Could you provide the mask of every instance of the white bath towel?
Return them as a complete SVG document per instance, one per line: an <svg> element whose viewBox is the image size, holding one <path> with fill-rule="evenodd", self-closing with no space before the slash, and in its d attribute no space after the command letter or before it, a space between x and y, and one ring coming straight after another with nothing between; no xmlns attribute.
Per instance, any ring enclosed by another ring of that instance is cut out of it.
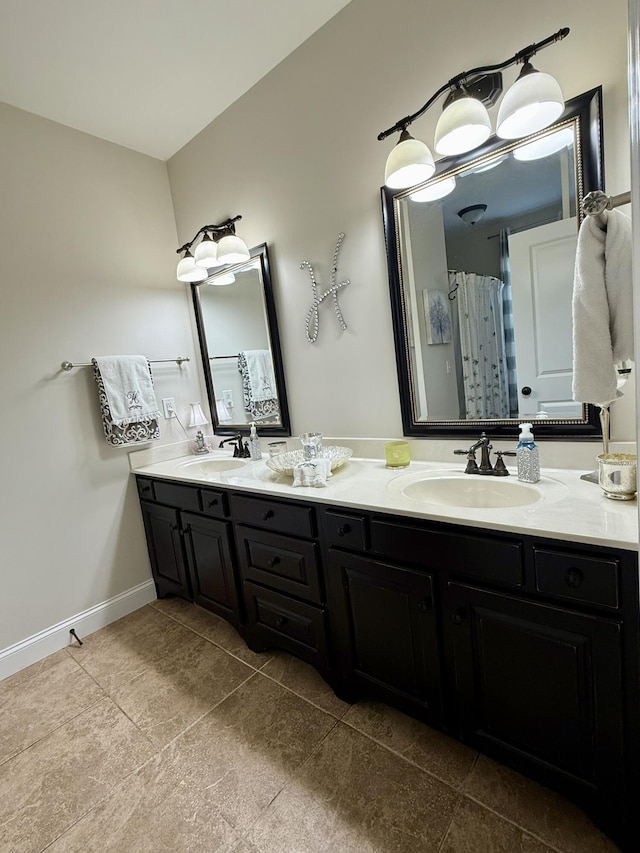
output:
<svg viewBox="0 0 640 853"><path fill-rule="evenodd" d="M576 401L597 404L605 404L618 398L616 363L633 358L632 273L631 264L632 243L631 234L631 220L619 210L606 211L602 216L586 216L580 228L577 245L573 295L573 396Z"/></svg>
<svg viewBox="0 0 640 853"><path fill-rule="evenodd" d="M145 356L135 355L97 357L93 360L97 363L104 386L112 422L116 427L135 423L147 418L159 418L160 414L153 386L149 363Z"/></svg>

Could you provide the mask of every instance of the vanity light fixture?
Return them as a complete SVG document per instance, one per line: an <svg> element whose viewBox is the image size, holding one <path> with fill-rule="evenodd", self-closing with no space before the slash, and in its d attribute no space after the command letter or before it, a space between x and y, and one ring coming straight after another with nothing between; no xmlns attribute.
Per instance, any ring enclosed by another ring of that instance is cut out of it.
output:
<svg viewBox="0 0 640 853"><path fill-rule="evenodd" d="M181 281L191 282L204 281L208 276L208 270L223 265L238 263L250 259L250 252L243 240L235 234L235 222L242 219L240 214L217 225L206 225L200 228L192 239L176 250L178 254L184 254L177 267L177 278ZM199 238L202 238L195 249L195 255L190 251Z"/></svg>
<svg viewBox="0 0 640 853"><path fill-rule="evenodd" d="M515 149L513 153L513 159L524 162L529 162L544 158L574 144L574 131L570 128L563 128L553 133L545 135Z"/></svg>
<svg viewBox="0 0 640 853"><path fill-rule="evenodd" d="M401 119L394 125L378 135L380 141L399 131L400 139L388 156L385 171L385 184L392 189L405 189L428 180L435 172L434 159L427 145L411 136L407 128L421 116L448 90L443 112L436 126L435 149L439 154L452 157L472 150L487 140L491 133L491 125L487 108L496 104L502 91L502 70L522 62L523 67L518 78L505 94L498 113L496 133L500 138L509 139L521 138L551 125L561 114L564 108L564 100L558 82L550 75L536 70L529 61L540 50L565 38L570 32L569 28L563 28L544 40L524 48L505 61L492 65L479 67L458 74L438 89L418 111Z"/></svg>
<svg viewBox="0 0 640 853"><path fill-rule="evenodd" d="M410 194L409 198L413 201L418 202L429 202L444 198L454 190L456 185L456 180L455 176L450 176L440 181L431 184Z"/></svg>

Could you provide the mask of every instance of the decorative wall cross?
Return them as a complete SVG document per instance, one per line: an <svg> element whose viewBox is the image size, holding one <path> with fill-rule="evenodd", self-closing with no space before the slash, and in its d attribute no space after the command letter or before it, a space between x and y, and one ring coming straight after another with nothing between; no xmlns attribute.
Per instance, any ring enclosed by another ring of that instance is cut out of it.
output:
<svg viewBox="0 0 640 853"><path fill-rule="evenodd" d="M334 310L339 323L343 331L347 329L347 325L343 318L338 299L338 291L351 283L348 279L338 283L336 281L338 254L345 234L341 232L338 237L333 257L332 264L331 280L332 286L318 296L318 288L312 265L309 261L303 260L299 269L307 268L309 272L313 294L313 302L305 320L306 335L309 342L314 343L317 339L319 328L319 306L327 297L331 296L333 300Z"/></svg>

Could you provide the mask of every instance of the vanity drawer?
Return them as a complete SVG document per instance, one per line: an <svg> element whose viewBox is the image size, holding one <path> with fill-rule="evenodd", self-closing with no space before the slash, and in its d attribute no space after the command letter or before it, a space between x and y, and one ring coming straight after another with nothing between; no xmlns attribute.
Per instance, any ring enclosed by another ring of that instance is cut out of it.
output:
<svg viewBox="0 0 640 853"><path fill-rule="evenodd" d="M368 550L369 540L367 519L358 515L330 510L326 510L323 515L323 526L327 547L336 547L364 551Z"/></svg>
<svg viewBox="0 0 640 853"><path fill-rule="evenodd" d="M309 538L313 538L316 534L315 513L314 508L301 505L290 504L269 499L264 499L235 494L231 498L234 521L267 529Z"/></svg>
<svg viewBox="0 0 640 853"><path fill-rule="evenodd" d="M226 493L220 490L210 489L200 489L202 512L207 515L218 518L225 518L229 516L228 501L228 497Z"/></svg>
<svg viewBox="0 0 640 853"><path fill-rule="evenodd" d="M194 487L173 482L156 480L154 484L155 500L161 503L181 509L195 511L200 511L199 490Z"/></svg>
<svg viewBox="0 0 640 853"><path fill-rule="evenodd" d="M148 478L138 477L136 479L138 492L140 499L153 501L155 499L154 490L154 482Z"/></svg>
<svg viewBox="0 0 640 853"><path fill-rule="evenodd" d="M430 569L445 568L455 574L478 578L519 588L524 582L523 557L524 546L522 542L505 540L495 537L477 537L462 533L457 534L409 526L373 519L371 526L372 550L386 558Z"/></svg>
<svg viewBox="0 0 640 853"><path fill-rule="evenodd" d="M248 619L254 637L260 642L267 644L273 643L276 647L285 649L310 662L321 665L327 662L327 654L325 612L323 608L297 601L277 592L262 587L245 580L244 587Z"/></svg>
<svg viewBox="0 0 640 853"><path fill-rule="evenodd" d="M313 542L296 539L239 525L236 528L238 539L238 552L241 571L243 578L252 580L319 604L322 600L318 573L318 545Z"/></svg>
<svg viewBox="0 0 640 853"><path fill-rule="evenodd" d="M562 598L596 605L612 609L619 608L619 561L614 558L594 558L551 550L534 548L534 558L536 589L540 592Z"/></svg>

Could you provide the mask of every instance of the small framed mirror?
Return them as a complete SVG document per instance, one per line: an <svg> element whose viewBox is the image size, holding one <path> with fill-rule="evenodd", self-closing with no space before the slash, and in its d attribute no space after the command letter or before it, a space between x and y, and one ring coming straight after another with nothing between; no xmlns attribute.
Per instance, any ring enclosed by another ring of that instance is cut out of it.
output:
<svg viewBox="0 0 640 853"><path fill-rule="evenodd" d="M572 401L572 294L577 234L582 217L581 202L586 193L603 187L601 87L568 101L563 114L551 127L520 140L507 142L494 137L481 147L461 156L441 159L431 180L406 190L381 189L403 428L406 435L444 437L475 435L483 429L496 436L516 436L518 421L536 421L536 434L548 438L601 438L601 429L596 407Z"/></svg>
<svg viewBox="0 0 640 853"><path fill-rule="evenodd" d="M291 435L284 374L268 255L266 243L251 249L249 260L235 265L228 265L215 270L203 281L191 285L206 386L215 434L225 435L247 430L254 420L261 435Z"/></svg>

